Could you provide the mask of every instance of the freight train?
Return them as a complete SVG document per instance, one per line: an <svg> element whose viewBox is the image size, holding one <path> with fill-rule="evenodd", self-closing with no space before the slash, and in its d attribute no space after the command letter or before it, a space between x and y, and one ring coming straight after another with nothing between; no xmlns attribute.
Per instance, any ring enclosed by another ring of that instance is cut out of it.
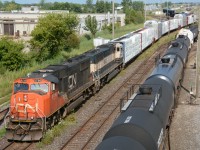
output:
<svg viewBox="0 0 200 150"><path fill-rule="evenodd" d="M19 78L14 81L12 94L10 102L10 110L5 120L6 136L8 140L21 141L37 141L41 139L46 131L55 125L61 119L65 117L67 113L68 113L89 97L99 91L101 87L112 79L124 67L134 58L140 54L144 50L163 35L173 30L178 29L195 22L196 20L196 16L192 14L187 16L188 20L182 20L181 15L174 19L163 21L152 20L145 23L144 28L127 34L111 41L107 44L101 45L78 56L69 59L61 64L55 65L51 65L28 74L24 77Z"/></svg>
<svg viewBox="0 0 200 150"><path fill-rule="evenodd" d="M164 138L165 133L166 135L166 129L169 125L172 117L173 111L176 106L177 94L180 90L183 72L185 64L187 60L188 52L195 39L197 38L198 30L197 26L194 26L189 29L181 29L177 36L176 40L172 41L166 52L162 58L158 61L155 68L149 77L145 80L143 84L139 85L138 84L138 88L133 95L128 98L128 102L122 108L122 112L105 135L101 143L97 146L96 150L155 150L162 149ZM132 89L137 86L133 85Z"/></svg>

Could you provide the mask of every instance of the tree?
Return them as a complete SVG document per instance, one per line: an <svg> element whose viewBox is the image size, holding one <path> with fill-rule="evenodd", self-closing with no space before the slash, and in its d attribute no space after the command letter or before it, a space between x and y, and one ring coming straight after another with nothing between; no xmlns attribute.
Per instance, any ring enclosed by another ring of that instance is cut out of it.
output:
<svg viewBox="0 0 200 150"><path fill-rule="evenodd" d="M110 2L106 1L104 5L105 5L105 13L109 11L111 12L112 10L112 2Z"/></svg>
<svg viewBox="0 0 200 150"><path fill-rule="evenodd" d="M1 11L4 6L2 1L0 0L0 9Z"/></svg>
<svg viewBox="0 0 200 150"><path fill-rule="evenodd" d="M40 5L42 8L45 4L45 0L40 0Z"/></svg>
<svg viewBox="0 0 200 150"><path fill-rule="evenodd" d="M78 47L80 42L78 37L75 32L75 28L77 27L79 20L78 22L78 17L75 15L70 13L68 14L62 13L64 14L49 14L44 17L39 18L38 24L37 25L31 34L33 37L30 42L32 46L33 50L31 51L35 52L35 56L37 61L42 61L56 56L63 50L69 51L71 48L75 48ZM74 40L72 42L71 38L72 39Z"/></svg>
<svg viewBox="0 0 200 150"><path fill-rule="evenodd" d="M74 4L72 2L70 6L71 10L72 11L78 13L82 13L82 8L80 4Z"/></svg>
<svg viewBox="0 0 200 150"><path fill-rule="evenodd" d="M172 6L172 2L165 2L161 4L162 8L167 8L168 6L168 8Z"/></svg>
<svg viewBox="0 0 200 150"><path fill-rule="evenodd" d="M4 4L4 10L7 11L17 10L21 9L21 6L18 4L14 2L16 1L12 0L11 2L5 1Z"/></svg>
<svg viewBox="0 0 200 150"><path fill-rule="evenodd" d="M123 7L123 11L126 12L127 12L127 9L128 11L131 7L131 3L132 4L131 0L122 0L122 3L121 3Z"/></svg>
<svg viewBox="0 0 200 150"><path fill-rule="evenodd" d="M103 0L97 0L96 3L96 12L99 13L104 13L105 9L105 5Z"/></svg>
<svg viewBox="0 0 200 150"><path fill-rule="evenodd" d="M93 38L94 38L97 31L98 31L97 26L98 24L95 16L91 17L92 16L88 15L85 20L85 24L86 26L84 28L85 30L90 31L93 36Z"/></svg>
<svg viewBox="0 0 200 150"><path fill-rule="evenodd" d="M132 8L136 11L140 11L144 12L144 3L141 1L133 1L132 4Z"/></svg>
<svg viewBox="0 0 200 150"><path fill-rule="evenodd" d="M88 12L92 12L93 8L93 0L86 0L86 11Z"/></svg>
<svg viewBox="0 0 200 150"><path fill-rule="evenodd" d="M144 21L144 16L142 12L143 11L136 11L132 9L128 9L130 10L126 10L126 14L125 12L126 16L125 20L126 24L133 23L137 24L145 22Z"/></svg>
<svg viewBox="0 0 200 150"><path fill-rule="evenodd" d="M53 4L54 3L44 3L42 7L39 9L48 10L52 10Z"/></svg>
<svg viewBox="0 0 200 150"><path fill-rule="evenodd" d="M22 51L23 47L23 43L21 42L15 42L5 37L0 40L0 67L1 69L3 68L7 69L11 71L16 70L18 70L26 65L28 61L26 54L25 55ZM2 74L1 70L0 72L0 74Z"/></svg>

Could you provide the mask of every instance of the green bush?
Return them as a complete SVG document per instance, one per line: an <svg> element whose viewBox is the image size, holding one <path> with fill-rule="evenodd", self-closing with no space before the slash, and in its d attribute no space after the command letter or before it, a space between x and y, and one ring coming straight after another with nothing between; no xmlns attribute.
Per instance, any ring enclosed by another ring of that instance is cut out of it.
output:
<svg viewBox="0 0 200 150"><path fill-rule="evenodd" d="M28 61L26 54L22 52L23 47L24 47L22 42L20 42L18 43L5 37L0 40L0 68L2 69L0 73L2 74L3 72L3 70L7 69L11 71L16 70L18 70L26 65Z"/></svg>
<svg viewBox="0 0 200 150"><path fill-rule="evenodd" d="M127 11L126 9L126 14L125 23L128 24L132 23L137 24L143 23L144 21L144 16L142 12L143 11L136 11L132 9L128 9Z"/></svg>
<svg viewBox="0 0 200 150"><path fill-rule="evenodd" d="M0 63L0 75L3 75L5 73L6 69L5 65L4 67L2 63Z"/></svg>
<svg viewBox="0 0 200 150"><path fill-rule="evenodd" d="M32 50L36 61L41 62L48 59L56 57L62 50L69 50L72 48L76 48L78 47L80 42L78 37L75 33L75 28L78 24L78 19L76 15L72 14L66 14L62 13L64 14L49 14L44 17L39 18L38 24L32 32L32 34L33 38L31 39L30 43L32 46Z"/></svg>

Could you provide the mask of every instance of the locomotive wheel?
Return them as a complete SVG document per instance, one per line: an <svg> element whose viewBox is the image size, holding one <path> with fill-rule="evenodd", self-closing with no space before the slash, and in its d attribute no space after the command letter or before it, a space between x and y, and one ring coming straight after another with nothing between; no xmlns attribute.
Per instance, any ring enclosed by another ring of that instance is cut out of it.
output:
<svg viewBox="0 0 200 150"><path fill-rule="evenodd" d="M56 121L56 116L53 116L51 120L51 127L53 127L55 125Z"/></svg>
<svg viewBox="0 0 200 150"><path fill-rule="evenodd" d="M67 116L67 108L65 106L62 111L62 115L61 113L62 119L65 118L66 114Z"/></svg>

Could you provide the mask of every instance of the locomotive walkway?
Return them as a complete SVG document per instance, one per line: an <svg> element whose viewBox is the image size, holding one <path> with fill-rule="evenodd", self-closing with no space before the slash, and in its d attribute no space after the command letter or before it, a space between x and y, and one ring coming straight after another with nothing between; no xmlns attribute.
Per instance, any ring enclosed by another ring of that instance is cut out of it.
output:
<svg viewBox="0 0 200 150"><path fill-rule="evenodd" d="M195 98L190 95L191 90L195 94L196 93L195 88L196 90L196 70L194 67L194 63L196 58L197 42L192 49L189 55L188 62L185 70L183 83L182 86L179 99L178 101L178 105L175 111L174 117L170 128L170 146L171 150L200 150L200 103L200 99L199 97ZM199 79L197 83L200 87L200 83Z"/></svg>

